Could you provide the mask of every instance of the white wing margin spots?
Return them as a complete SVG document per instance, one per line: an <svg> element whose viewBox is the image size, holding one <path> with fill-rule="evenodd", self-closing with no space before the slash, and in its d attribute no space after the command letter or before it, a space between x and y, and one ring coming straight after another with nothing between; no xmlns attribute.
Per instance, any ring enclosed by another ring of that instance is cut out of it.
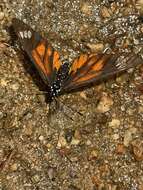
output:
<svg viewBox="0 0 143 190"><path fill-rule="evenodd" d="M18 34L20 38L25 39L23 38L28 39L26 38L30 39L32 36L32 34L30 30L26 31L27 30L23 31L20 31Z"/></svg>
<svg viewBox="0 0 143 190"><path fill-rule="evenodd" d="M127 56L123 55L118 58L115 65L119 71L120 69L121 71L129 68L133 66L131 65L133 65L136 58L136 56L129 54L131 55Z"/></svg>

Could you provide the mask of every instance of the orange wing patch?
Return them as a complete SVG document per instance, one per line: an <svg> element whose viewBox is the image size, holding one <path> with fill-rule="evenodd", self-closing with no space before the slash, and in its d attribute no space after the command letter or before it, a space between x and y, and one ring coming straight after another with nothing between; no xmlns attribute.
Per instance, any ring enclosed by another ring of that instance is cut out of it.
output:
<svg viewBox="0 0 143 190"><path fill-rule="evenodd" d="M96 56L95 59L96 59L95 62L97 64L93 64L92 69L92 70L97 72L98 71L102 70L102 69L107 62L110 57L108 56L110 55L106 55L105 57L105 54L102 58L97 60Z"/></svg>
<svg viewBox="0 0 143 190"><path fill-rule="evenodd" d="M32 52L32 56L34 60L36 65L41 69L44 74L46 74L46 71L42 61L41 60L39 56L40 55L38 55L36 50L33 50Z"/></svg>
<svg viewBox="0 0 143 190"><path fill-rule="evenodd" d="M44 41L39 44L38 45L36 48L37 51L40 56L43 57L44 56L46 47L45 46L45 42Z"/></svg>
<svg viewBox="0 0 143 190"><path fill-rule="evenodd" d="M54 51L53 60L53 71L56 67L57 72L61 66L62 63L61 62L59 59L60 57L58 52L56 51Z"/></svg>
<svg viewBox="0 0 143 190"><path fill-rule="evenodd" d="M50 46L49 45L46 49L46 41L43 40L43 41L39 43L37 47L32 51L32 55L36 65L43 71L43 73L49 76L50 76L53 70L56 69L58 71L61 66L62 63L61 62L59 59L60 57L57 51L53 51L55 50Z"/></svg>
<svg viewBox="0 0 143 190"><path fill-rule="evenodd" d="M75 73L77 70L78 69L83 66L86 62L88 58L88 55L86 54L81 54L83 55L79 55L81 56L75 60L71 67L71 68L69 72L71 73L71 72Z"/></svg>
<svg viewBox="0 0 143 190"><path fill-rule="evenodd" d="M75 73L76 73L78 69L79 69L83 66L85 65L85 66L87 65L89 67L93 65L99 60L100 60L101 56L102 55L90 54L91 55L86 54L82 54L81 56L80 54L80 57L74 61L69 72L70 73L74 74ZM94 67L93 69L95 69Z"/></svg>
<svg viewBox="0 0 143 190"><path fill-rule="evenodd" d="M52 63L50 63L50 58L52 55L52 51L53 51L51 47L48 47L44 56L45 57L44 60L44 65L47 75L50 75L52 72Z"/></svg>
<svg viewBox="0 0 143 190"><path fill-rule="evenodd" d="M90 73L86 75L85 76L80 78L76 80L74 80L74 82L79 83L80 82L84 82L89 80L93 78L98 76L98 74L99 76L101 72L97 72L99 73Z"/></svg>

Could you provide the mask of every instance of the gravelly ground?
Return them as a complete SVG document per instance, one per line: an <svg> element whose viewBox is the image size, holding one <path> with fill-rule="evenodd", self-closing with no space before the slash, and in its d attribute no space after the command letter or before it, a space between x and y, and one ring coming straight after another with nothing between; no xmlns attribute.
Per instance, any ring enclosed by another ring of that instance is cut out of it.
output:
<svg viewBox="0 0 143 190"><path fill-rule="evenodd" d="M43 83L35 70L29 62L23 55L10 34L8 28L13 17L17 17L25 21L45 36L61 54L63 60L68 58L71 61L82 52L87 52L100 51L107 47L120 52L128 52L132 51L142 56L143 30L142 16L143 10L143 1L122 0L117 2L106 0L102 1L94 0L85 1L81 0L74 1L70 0L38 0L29 1L27 0L1 0L0 5L0 115L0 190L55 190L53 189L65 190L143 190L143 88L141 84L143 81L143 67L139 66L137 69L132 69L121 76L112 79L81 92L65 95L59 98L65 103L55 112L49 116L49 105L46 103L44 95L38 95L40 87ZM81 112L84 116L80 116L77 111Z"/></svg>

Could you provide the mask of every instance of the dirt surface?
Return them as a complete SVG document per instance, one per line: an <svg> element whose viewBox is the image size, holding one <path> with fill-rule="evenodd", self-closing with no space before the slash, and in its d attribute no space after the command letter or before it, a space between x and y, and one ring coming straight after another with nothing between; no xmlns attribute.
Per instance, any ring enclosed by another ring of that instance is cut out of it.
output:
<svg viewBox="0 0 143 190"><path fill-rule="evenodd" d="M0 0L0 113L0 190L143 190L143 84L143 66L139 66L135 69L131 69L122 75L83 91L66 95L59 98L60 104L59 108L49 115L49 105L45 100L45 96L41 94L39 87L44 85L37 72L23 54L18 45L11 35L9 28L12 18L16 17L24 21L48 39L51 43L61 54L62 60L68 59L70 62L81 53L86 52L90 52L103 51L107 46L111 51L128 52L132 51L139 55L143 55L142 47L143 43L143 1L126 0L112 1L106 0L102 1L94 0L31 0Z"/></svg>

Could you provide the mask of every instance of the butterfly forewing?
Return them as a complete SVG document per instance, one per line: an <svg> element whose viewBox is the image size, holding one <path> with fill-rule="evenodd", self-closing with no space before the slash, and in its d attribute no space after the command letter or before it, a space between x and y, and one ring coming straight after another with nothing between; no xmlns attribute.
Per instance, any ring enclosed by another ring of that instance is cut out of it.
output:
<svg viewBox="0 0 143 190"><path fill-rule="evenodd" d="M61 65L60 57L59 56L58 52L54 50L50 44L48 43L46 39L42 38L40 34L37 32L36 32L29 26L20 20L15 18L13 21L12 21L15 32L17 35L24 51L26 52L31 60L34 64L35 65L44 81L50 85L52 84L52 77L53 73L57 72L59 69Z"/></svg>

